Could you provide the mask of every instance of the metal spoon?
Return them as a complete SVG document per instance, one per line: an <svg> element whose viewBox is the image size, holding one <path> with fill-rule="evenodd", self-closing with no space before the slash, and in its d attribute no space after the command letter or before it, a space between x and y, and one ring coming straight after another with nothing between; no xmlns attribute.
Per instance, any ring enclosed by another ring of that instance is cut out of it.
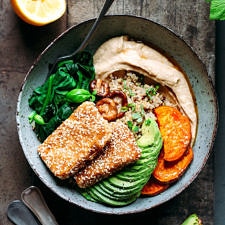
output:
<svg viewBox="0 0 225 225"><path fill-rule="evenodd" d="M57 64L61 61L73 58L77 53L85 49L85 48L93 36L94 33L99 23L104 16L105 15L112 4L114 0L106 0L100 13L98 17L95 21L90 30L81 44L74 52L68 55L62 56L57 59L56 60L49 71L48 75L51 75L55 70Z"/></svg>
<svg viewBox="0 0 225 225"><path fill-rule="evenodd" d="M47 225L45 224L52 225L58 225L58 224L54 216L48 207L41 192L38 188L34 186L30 186L22 192L21 197L21 198L24 203L34 214L38 218L42 225Z"/></svg>
<svg viewBox="0 0 225 225"><path fill-rule="evenodd" d="M8 205L7 214L7 215L11 222L12 222L17 225L39 225L39 224L35 218L35 217L29 209L19 200L14 200Z"/></svg>

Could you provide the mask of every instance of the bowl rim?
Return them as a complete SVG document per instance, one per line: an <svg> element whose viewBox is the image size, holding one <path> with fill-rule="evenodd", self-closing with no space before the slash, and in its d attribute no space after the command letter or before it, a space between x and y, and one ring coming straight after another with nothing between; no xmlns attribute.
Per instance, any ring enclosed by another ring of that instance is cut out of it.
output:
<svg viewBox="0 0 225 225"><path fill-rule="evenodd" d="M121 208L107 207L103 209L99 209L96 204L97 208L93 207L85 207L85 199L83 204L78 204L67 197L59 191L54 188L51 184L46 184L46 182L43 178L39 173L37 169L29 159L29 158L24 150L22 142L21 125L20 121L21 117L20 112L20 105L23 91L29 76L41 60L43 55L47 53L52 47L66 35L78 27L93 23L94 19L87 20L80 23L72 26L64 31L53 40L39 55L34 61L34 62L28 71L23 81L18 98L17 105L16 119L17 123L17 129L21 146L24 153L31 167L35 173L39 178L47 187L61 198L84 209L99 213L108 214L126 214L137 213L145 211L155 207L164 203L178 195L192 183L201 171L205 165L212 151L217 131L218 125L218 103L216 94L212 80L207 71L205 66L198 55L195 52L191 46L179 35L171 29L163 25L146 18L141 17L137 16L127 15L108 15L103 18L104 21L109 20L116 18L119 19L124 18L138 20L153 24L171 34L175 38L182 42L192 53L194 57L198 60L202 67L203 71L207 76L213 99L215 114L215 123L212 135L212 141L208 147L207 153L204 157L202 164L199 168L187 182L178 190L172 195L168 195L159 201L154 206L148 207L146 206L142 208L132 208L125 211L126 206ZM94 203L90 205L96 205Z"/></svg>

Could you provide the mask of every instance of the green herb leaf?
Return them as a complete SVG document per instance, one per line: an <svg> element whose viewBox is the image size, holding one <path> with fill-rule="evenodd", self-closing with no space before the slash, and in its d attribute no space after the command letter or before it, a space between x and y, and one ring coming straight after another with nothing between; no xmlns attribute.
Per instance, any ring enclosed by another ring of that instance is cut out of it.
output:
<svg viewBox="0 0 225 225"><path fill-rule="evenodd" d="M123 80L123 86L124 90L127 90L127 84L126 80Z"/></svg>
<svg viewBox="0 0 225 225"><path fill-rule="evenodd" d="M128 128L131 130L132 130L133 124L133 122L131 121L127 121Z"/></svg>
<svg viewBox="0 0 225 225"><path fill-rule="evenodd" d="M132 121L127 121L128 128L133 132L135 133L139 132L139 127L135 125Z"/></svg>
<svg viewBox="0 0 225 225"><path fill-rule="evenodd" d="M159 85L154 86L156 87L150 87L150 88L146 90L146 95L147 95L149 99L153 99L151 98L156 95L159 88Z"/></svg>
<svg viewBox="0 0 225 225"><path fill-rule="evenodd" d="M85 101L90 99L92 95L91 94L88 90L82 89L74 89L70 91L69 91L66 96L66 99L74 103L81 103Z"/></svg>
<svg viewBox="0 0 225 225"><path fill-rule="evenodd" d="M120 110L122 112L126 112L130 109L126 106L122 106Z"/></svg>
<svg viewBox="0 0 225 225"><path fill-rule="evenodd" d="M225 0L208 0L208 2L210 2L210 13L209 18L212 20L225 20Z"/></svg>
<svg viewBox="0 0 225 225"><path fill-rule="evenodd" d="M139 127L135 125L135 126L132 127L132 131L135 133L138 133L139 131Z"/></svg>
<svg viewBox="0 0 225 225"><path fill-rule="evenodd" d="M132 111L135 111L136 107L135 103L130 103L127 105L130 109L131 108Z"/></svg>
<svg viewBox="0 0 225 225"><path fill-rule="evenodd" d="M133 89L128 89L129 96L132 97L135 95L133 91L131 90Z"/></svg>
<svg viewBox="0 0 225 225"><path fill-rule="evenodd" d="M145 121L145 125L148 126L151 124L151 119L146 119Z"/></svg>
<svg viewBox="0 0 225 225"><path fill-rule="evenodd" d="M131 103L127 104L127 106L122 106L120 110L122 112L127 112L130 108L132 112L134 112L136 108L136 107L135 103Z"/></svg>

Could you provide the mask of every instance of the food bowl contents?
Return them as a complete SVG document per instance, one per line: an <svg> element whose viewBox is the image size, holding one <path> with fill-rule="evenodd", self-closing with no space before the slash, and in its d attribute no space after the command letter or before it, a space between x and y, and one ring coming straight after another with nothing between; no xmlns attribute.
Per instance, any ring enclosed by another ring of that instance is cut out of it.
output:
<svg viewBox="0 0 225 225"><path fill-rule="evenodd" d="M103 180L88 188L80 190L83 196L89 200L113 206L124 206L129 204L133 202L141 195L141 191L143 187L148 181L152 173L156 166L159 153L162 147L162 138L156 122L154 119L148 119L143 123L142 128L142 138L138 139L137 143L141 150L141 155L139 159L134 163L129 165L120 171Z"/></svg>
<svg viewBox="0 0 225 225"><path fill-rule="evenodd" d="M104 146L103 153L89 164L85 168L75 175L75 179L78 186L82 188L90 187L97 182L111 175L122 168L136 161L140 158L141 151L138 146L132 133L126 125L119 121L109 123L112 127L112 135L110 140L108 144Z"/></svg>
<svg viewBox="0 0 225 225"><path fill-rule="evenodd" d="M118 71L131 71L143 75L146 80L149 79L159 84L163 87L167 87L168 95L172 95L177 101L176 107L183 113L188 117L191 123L192 135L192 145L196 134L197 126L197 118L195 100L194 102L193 94L186 76L178 67L178 65L174 65L170 60L158 51L142 43L131 40L126 36L122 36L120 37L116 37L109 40L102 44L96 52L94 56L94 65L96 73L96 78L104 80L108 80L112 74ZM169 96L165 96L166 98Z"/></svg>
<svg viewBox="0 0 225 225"><path fill-rule="evenodd" d="M93 55L87 52L81 52L72 60L61 62L58 66L57 71L49 77L43 85L35 90L29 100L29 105L34 111L29 118L34 127L34 131L41 142L38 151L43 161L53 174L60 179L66 179L71 178L76 185L76 189L88 200L113 206L125 206L135 201L140 195L147 196L154 196L166 190L184 174L194 157L193 147L197 129L197 114L194 96L186 76L179 67L162 53L143 43L132 40L125 36L119 36L111 39L102 44Z"/></svg>
<svg viewBox="0 0 225 225"><path fill-rule="evenodd" d="M50 0L40 1L36 1L16 0L11 0L11 4L13 9L17 15L19 17L25 22L32 25L37 26L43 26L53 22L62 17L66 10L66 1L64 0L56 0L52 1Z"/></svg>

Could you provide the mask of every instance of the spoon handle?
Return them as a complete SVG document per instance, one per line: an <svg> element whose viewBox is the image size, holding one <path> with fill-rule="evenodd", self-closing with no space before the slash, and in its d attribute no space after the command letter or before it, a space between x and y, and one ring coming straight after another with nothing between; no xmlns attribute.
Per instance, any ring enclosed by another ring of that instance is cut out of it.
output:
<svg viewBox="0 0 225 225"><path fill-rule="evenodd" d="M39 225L35 217L32 213L26 206L24 203L19 200L13 200L8 206L7 213L8 219L16 225Z"/></svg>
<svg viewBox="0 0 225 225"><path fill-rule="evenodd" d="M43 225L47 225L45 224L52 225L58 225L58 224L54 216L48 207L41 192L38 187L32 186L23 191L21 195L21 198L25 205L34 213L41 223Z"/></svg>
<svg viewBox="0 0 225 225"><path fill-rule="evenodd" d="M99 15L93 24L91 28L86 36L78 48L73 52L71 54L59 57L55 62L52 67L48 74L49 75L53 72L56 66L56 64L63 60L66 60L73 57L74 56L79 52L85 49L85 48L93 36L97 27L101 20L107 12L114 1L115 0L106 0L101 10Z"/></svg>
<svg viewBox="0 0 225 225"><path fill-rule="evenodd" d="M73 54L74 55L78 52L83 50L86 46L92 37L98 25L102 18L107 12L110 7L114 1L115 0L106 0L101 11L99 15L92 26L89 32L79 47Z"/></svg>

